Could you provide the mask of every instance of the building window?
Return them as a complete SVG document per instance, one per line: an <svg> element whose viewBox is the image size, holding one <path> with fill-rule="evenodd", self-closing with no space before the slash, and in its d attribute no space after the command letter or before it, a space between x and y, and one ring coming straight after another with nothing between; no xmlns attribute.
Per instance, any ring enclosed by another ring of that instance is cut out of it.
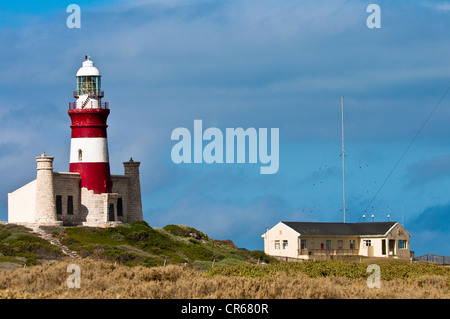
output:
<svg viewBox="0 0 450 319"><path fill-rule="evenodd" d="M326 240L326 249L331 249L331 240Z"/></svg>
<svg viewBox="0 0 450 319"><path fill-rule="evenodd" d="M78 149L78 161L81 162L82 162L82 150L80 149Z"/></svg>
<svg viewBox="0 0 450 319"><path fill-rule="evenodd" d="M350 249L355 249L355 240L350 240L350 244L349 242L350 246L349 244Z"/></svg>
<svg viewBox="0 0 450 319"><path fill-rule="evenodd" d="M406 249L407 247L407 241L405 240L398 240L398 248L401 249Z"/></svg>
<svg viewBox="0 0 450 319"><path fill-rule="evenodd" d="M62 196L60 195L56 195L56 213L59 215L63 214L62 213Z"/></svg>
<svg viewBox="0 0 450 319"><path fill-rule="evenodd" d="M343 240L337 240L338 249L343 249Z"/></svg>
<svg viewBox="0 0 450 319"><path fill-rule="evenodd" d="M301 239L300 248L302 249L306 249L306 240L305 239Z"/></svg>
<svg viewBox="0 0 450 319"><path fill-rule="evenodd" d="M363 240L363 244L366 248L367 247L371 246L371 240Z"/></svg>
<svg viewBox="0 0 450 319"><path fill-rule="evenodd" d="M123 216L123 205L122 198L118 198L117 201L117 216Z"/></svg>
<svg viewBox="0 0 450 319"><path fill-rule="evenodd" d="M278 250L280 249L280 241L279 240L275 240L275 249Z"/></svg>
<svg viewBox="0 0 450 319"><path fill-rule="evenodd" d="M288 240L283 240L283 250L286 250L288 247Z"/></svg>
<svg viewBox="0 0 450 319"><path fill-rule="evenodd" d="M67 214L73 214L73 196L71 195L69 195L67 199Z"/></svg>

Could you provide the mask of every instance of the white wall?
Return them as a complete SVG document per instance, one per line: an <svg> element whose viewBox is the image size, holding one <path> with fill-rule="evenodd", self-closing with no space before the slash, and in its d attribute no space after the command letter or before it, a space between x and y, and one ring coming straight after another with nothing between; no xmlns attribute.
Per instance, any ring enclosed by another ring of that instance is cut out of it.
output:
<svg viewBox="0 0 450 319"><path fill-rule="evenodd" d="M36 180L35 180L8 194L8 222L15 223L33 223L35 216L36 190Z"/></svg>
<svg viewBox="0 0 450 319"><path fill-rule="evenodd" d="M382 255L382 240L385 239L387 243L387 241L385 237L382 238L378 237L362 237L360 241L359 254L363 256L380 257L386 257L386 255ZM369 239L373 250L373 252L371 252L369 247L365 246L365 241ZM374 253L371 255L369 254Z"/></svg>
<svg viewBox="0 0 450 319"><path fill-rule="evenodd" d="M299 234L291 228L280 222L271 229L261 236L264 238L264 250L267 255L284 257L297 258L298 254L298 238ZM286 249L283 248L283 240L287 240L288 245ZM278 239L279 243L279 249L275 249L275 243Z"/></svg>

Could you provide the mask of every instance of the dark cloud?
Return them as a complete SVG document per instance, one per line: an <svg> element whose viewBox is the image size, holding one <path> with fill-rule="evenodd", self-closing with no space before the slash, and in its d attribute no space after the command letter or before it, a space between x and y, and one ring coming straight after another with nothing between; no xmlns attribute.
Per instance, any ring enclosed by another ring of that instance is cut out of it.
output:
<svg viewBox="0 0 450 319"><path fill-rule="evenodd" d="M450 177L450 155L443 155L420 161L408 166L407 171L408 187L422 187L432 182L441 180Z"/></svg>
<svg viewBox="0 0 450 319"><path fill-rule="evenodd" d="M445 205L440 205L426 208L426 209L406 225L413 231L434 231L439 232L446 233L450 235L450 204Z"/></svg>
<svg viewBox="0 0 450 319"><path fill-rule="evenodd" d="M411 249L415 251L415 255L417 256L430 253L433 254L450 256L450 247L448 243L450 239L450 204L440 205L427 208L416 217L406 223L405 225L407 229L411 234Z"/></svg>

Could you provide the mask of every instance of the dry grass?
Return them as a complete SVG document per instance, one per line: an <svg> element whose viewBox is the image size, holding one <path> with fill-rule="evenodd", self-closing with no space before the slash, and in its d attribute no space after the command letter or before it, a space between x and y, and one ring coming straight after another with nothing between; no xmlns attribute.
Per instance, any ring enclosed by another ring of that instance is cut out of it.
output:
<svg viewBox="0 0 450 319"><path fill-rule="evenodd" d="M53 262L42 265L0 272L0 298L123 298L156 298L173 299L210 298L252 299L257 298L265 299L320 298L420 298L450 298L450 289L447 276L433 275L426 275L418 278L398 279L382 282L381 288L368 288L365 279L352 279L341 277L311 278L302 273L291 275L280 272L257 278L216 275L212 276L202 272L180 266L170 265L166 267L147 268L138 266L132 267L84 259L62 262ZM71 275L65 271L70 263L78 264L81 269L81 288L68 288L66 280Z"/></svg>

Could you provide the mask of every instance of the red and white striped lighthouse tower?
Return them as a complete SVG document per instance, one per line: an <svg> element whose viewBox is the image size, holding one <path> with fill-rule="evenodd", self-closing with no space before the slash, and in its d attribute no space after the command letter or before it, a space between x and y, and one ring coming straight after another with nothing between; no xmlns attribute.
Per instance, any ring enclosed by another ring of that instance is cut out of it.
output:
<svg viewBox="0 0 450 319"><path fill-rule="evenodd" d="M101 75L87 55L85 60L76 75L77 83L77 89L73 94L76 99L74 103L69 103L69 108L68 113L71 119L71 138L70 161L69 171L79 173L81 178L81 187L84 187L92 191L96 194L105 193L111 193L112 185L109 161L107 137L107 118L110 112L108 102L100 102L105 93L101 90Z"/></svg>

